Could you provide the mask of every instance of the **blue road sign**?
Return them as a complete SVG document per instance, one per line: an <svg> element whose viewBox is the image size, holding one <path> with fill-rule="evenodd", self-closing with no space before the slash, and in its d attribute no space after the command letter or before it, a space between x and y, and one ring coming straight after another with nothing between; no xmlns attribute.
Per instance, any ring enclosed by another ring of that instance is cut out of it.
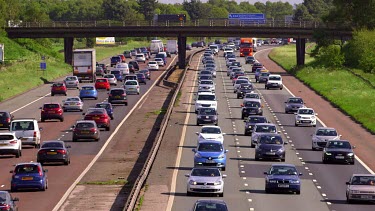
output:
<svg viewBox="0 0 375 211"><path fill-rule="evenodd" d="M251 20L263 20L265 19L265 15L261 13L231 13L228 15L228 19L239 19L246 20L244 19Z"/></svg>
<svg viewBox="0 0 375 211"><path fill-rule="evenodd" d="M46 62L41 62L40 64L40 68L41 70L45 70L46 68Z"/></svg>

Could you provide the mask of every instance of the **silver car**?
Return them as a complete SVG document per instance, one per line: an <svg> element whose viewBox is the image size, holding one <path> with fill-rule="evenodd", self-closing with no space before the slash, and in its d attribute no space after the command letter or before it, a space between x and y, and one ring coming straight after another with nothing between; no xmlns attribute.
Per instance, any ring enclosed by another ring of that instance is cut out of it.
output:
<svg viewBox="0 0 375 211"><path fill-rule="evenodd" d="M261 95L260 97L259 93L251 92L250 93L246 93L243 99L243 104L247 101L259 101L257 102L261 103Z"/></svg>
<svg viewBox="0 0 375 211"><path fill-rule="evenodd" d="M79 89L79 80L77 76L68 76L64 79L63 83L64 82L67 88L74 88Z"/></svg>
<svg viewBox="0 0 375 211"><path fill-rule="evenodd" d="M237 93L237 91L241 84L247 84L251 85L251 81L250 83L249 81L245 79L240 79L242 80L236 80L235 84L234 85L234 93Z"/></svg>
<svg viewBox="0 0 375 211"><path fill-rule="evenodd" d="M114 74L107 74L103 76L103 78L107 78L107 79L111 86L112 85L118 86L117 85L117 80Z"/></svg>
<svg viewBox="0 0 375 211"><path fill-rule="evenodd" d="M76 110L83 111L83 104L84 104L82 100L77 96L75 97L69 97L65 100L61 101L63 102L63 110L64 112L70 110Z"/></svg>
<svg viewBox="0 0 375 211"><path fill-rule="evenodd" d="M211 80L201 80L198 86L198 92L210 92L214 93L215 91L215 83Z"/></svg>
<svg viewBox="0 0 375 211"><path fill-rule="evenodd" d="M212 73L210 72L212 71L209 71L203 70L199 72L199 76L212 76L213 77Z"/></svg>
<svg viewBox="0 0 375 211"><path fill-rule="evenodd" d="M348 203L351 203L355 201L367 201L374 202L375 200L375 175L371 174L353 174L349 181L345 183L347 184L346 193L346 198Z"/></svg>
<svg viewBox="0 0 375 211"><path fill-rule="evenodd" d="M196 193L217 194L221 197L225 196L224 195L224 182L223 178L226 178L226 175L223 175L218 168L210 168L200 167L198 168L193 168L190 174L186 174L185 176L188 177L187 184L187 196L190 196Z"/></svg>
<svg viewBox="0 0 375 211"><path fill-rule="evenodd" d="M277 131L276 125L271 123L257 123L259 124L255 124L253 130L251 138L251 147L254 148L255 146L256 140L257 140L259 135L264 134L272 133L275 134L279 133L279 131Z"/></svg>
<svg viewBox="0 0 375 211"><path fill-rule="evenodd" d="M341 136L341 135L338 134L335 128L323 127L318 127L315 132L316 133L312 134L312 150L321 150L325 147L328 140L340 140Z"/></svg>
<svg viewBox="0 0 375 211"><path fill-rule="evenodd" d="M127 80L126 82L125 80L124 87L125 91L126 89L126 94L135 94L139 95L140 93L140 88L139 84L137 80Z"/></svg>
<svg viewBox="0 0 375 211"><path fill-rule="evenodd" d="M204 69L206 70L204 71L210 71L212 75L212 76L216 78L217 72L215 68L209 67Z"/></svg>
<svg viewBox="0 0 375 211"><path fill-rule="evenodd" d="M296 112L299 108L304 108L305 106L305 104L302 98L298 97L290 97L285 103L285 113L294 112L292 113Z"/></svg>

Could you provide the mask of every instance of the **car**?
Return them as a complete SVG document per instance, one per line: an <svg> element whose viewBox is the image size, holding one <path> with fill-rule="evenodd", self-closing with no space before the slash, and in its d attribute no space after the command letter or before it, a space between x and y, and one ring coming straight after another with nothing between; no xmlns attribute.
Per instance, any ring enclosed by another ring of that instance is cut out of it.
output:
<svg viewBox="0 0 375 211"><path fill-rule="evenodd" d="M218 125L218 114L216 110L217 109L211 108L201 108L198 110L197 119L196 125L198 126L201 124L213 124Z"/></svg>
<svg viewBox="0 0 375 211"><path fill-rule="evenodd" d="M113 74L115 76L116 80L122 82L124 80L124 76L122 71L117 69L114 69L110 71L110 74Z"/></svg>
<svg viewBox="0 0 375 211"><path fill-rule="evenodd" d="M264 67L263 64L259 63L260 62L255 62L252 66L252 72L255 72L257 68L263 68Z"/></svg>
<svg viewBox="0 0 375 211"><path fill-rule="evenodd" d="M235 66L231 64L236 61L236 58L229 58L226 62L227 69L229 66Z"/></svg>
<svg viewBox="0 0 375 211"><path fill-rule="evenodd" d="M137 78L136 74L129 74L131 75L127 75L124 77L124 81L131 80L137 80Z"/></svg>
<svg viewBox="0 0 375 211"><path fill-rule="evenodd" d="M104 69L101 67L97 66L96 69L95 75L98 76L103 76L105 73Z"/></svg>
<svg viewBox="0 0 375 211"><path fill-rule="evenodd" d="M207 70L203 70L199 72L199 76L212 76L213 78L212 72Z"/></svg>
<svg viewBox="0 0 375 211"><path fill-rule="evenodd" d="M105 74L107 74L108 70L108 65L101 63L97 63L97 65L95 66L100 67L103 69Z"/></svg>
<svg viewBox="0 0 375 211"><path fill-rule="evenodd" d="M89 108L86 113L83 113L84 117L84 120L93 120L95 121L98 128L105 128L106 132L110 130L111 123L110 125L110 118L108 114L104 108Z"/></svg>
<svg viewBox="0 0 375 211"><path fill-rule="evenodd" d="M147 61L148 60L151 58L151 53L149 51L145 50L140 53L143 53L145 56Z"/></svg>
<svg viewBox="0 0 375 211"><path fill-rule="evenodd" d="M114 118L114 113L112 104L108 102L100 102L102 103L97 103L95 104L95 108L104 108L107 112L108 116L109 115L112 121Z"/></svg>
<svg viewBox="0 0 375 211"><path fill-rule="evenodd" d="M142 83L146 85L147 84L147 80L145 75L142 73L136 73L137 80L139 84Z"/></svg>
<svg viewBox="0 0 375 211"><path fill-rule="evenodd" d="M22 143L20 139L16 137L16 136L15 132L1 132L0 135L0 155L13 155L17 158L21 157L22 155ZM0 202L1 204L1 200Z"/></svg>
<svg viewBox="0 0 375 211"><path fill-rule="evenodd" d="M62 106L58 103L44 103L42 107L40 107L41 111L41 122L45 122L45 120L50 120L57 119L61 121L62 122L64 121L64 117L63 116L64 112Z"/></svg>
<svg viewBox="0 0 375 211"><path fill-rule="evenodd" d="M243 84L251 85L251 82L247 81L249 80L243 79L239 79L241 80L236 80L235 84L234 85L234 93L237 93L238 88Z"/></svg>
<svg viewBox="0 0 375 211"><path fill-rule="evenodd" d="M259 93L251 92L247 93L246 93L243 99L243 104L247 101L259 101L257 102L261 103L261 99L262 99Z"/></svg>
<svg viewBox="0 0 375 211"><path fill-rule="evenodd" d="M255 151L255 160L257 161L261 159L279 160L283 162L285 161L285 149L284 145L285 145L289 142L284 142L280 134L276 134L272 133L268 134L266 133L258 136L256 141L255 139L254 143L256 144Z"/></svg>
<svg viewBox="0 0 375 211"><path fill-rule="evenodd" d="M353 174L349 180L346 184L346 199L347 203L352 203L356 201L361 201L374 202L375 200L375 175L373 174Z"/></svg>
<svg viewBox="0 0 375 211"><path fill-rule="evenodd" d="M231 68L231 71L229 76L231 80L232 79L233 79L235 75L235 73L240 72L241 72L241 75L244 75L244 70L243 72L242 68L235 66L233 67L235 68ZM232 82L233 84L233 81Z"/></svg>
<svg viewBox="0 0 375 211"><path fill-rule="evenodd" d="M246 56L245 61L246 64L254 64L256 60L255 59L253 56Z"/></svg>
<svg viewBox="0 0 375 211"><path fill-rule="evenodd" d="M111 67L116 65L117 64L122 62L122 58L119 56L115 56L111 57L110 61L111 65Z"/></svg>
<svg viewBox="0 0 375 211"><path fill-rule="evenodd" d="M198 88L198 92L210 92L214 93L215 91L215 83L211 80L201 80L199 83Z"/></svg>
<svg viewBox="0 0 375 211"><path fill-rule="evenodd" d="M269 122L266 117L262 116L248 116L246 120L244 120L245 124L244 135L247 136L252 134L253 129L255 125L255 124L260 123L269 123Z"/></svg>
<svg viewBox="0 0 375 211"><path fill-rule="evenodd" d="M96 100L98 99L98 93L96 89L93 85L85 85L81 87L79 95L79 98L82 100L86 98L92 98Z"/></svg>
<svg viewBox="0 0 375 211"><path fill-rule="evenodd" d="M77 96L73 97L67 97L67 99L62 101L63 102L63 106L62 107L64 112L71 110L78 110L82 112L83 110L83 106L84 104L82 100Z"/></svg>
<svg viewBox="0 0 375 211"><path fill-rule="evenodd" d="M326 145L327 141L332 140L339 140L342 136L338 134L335 128L325 127L318 127L312 136L312 150L319 150L323 149Z"/></svg>
<svg viewBox="0 0 375 211"><path fill-rule="evenodd" d="M257 68L255 72L255 81L258 82L259 82L259 78L262 72L263 74L265 72L266 73L270 71L268 70L263 67L264 68Z"/></svg>
<svg viewBox="0 0 375 211"><path fill-rule="evenodd" d="M241 63L238 61L234 61L231 63L231 67L232 66L242 67Z"/></svg>
<svg viewBox="0 0 375 211"><path fill-rule="evenodd" d="M121 62L119 63L125 63L126 61L126 59L124 55L123 54L119 54L121 55L117 55L121 58Z"/></svg>
<svg viewBox="0 0 375 211"><path fill-rule="evenodd" d="M105 77L108 81L110 85L118 86L117 85L117 80L115 76L116 75L111 74L107 74L103 76L104 79Z"/></svg>
<svg viewBox="0 0 375 211"><path fill-rule="evenodd" d="M305 106L305 104L302 98L300 97L289 97L285 103L285 113L295 112L298 111L299 108L304 108Z"/></svg>
<svg viewBox="0 0 375 211"><path fill-rule="evenodd" d="M121 71L122 75L124 76L128 75L130 71L129 66L127 63L120 63L116 64L114 71L115 70L117 70ZM114 74L113 72L112 74Z"/></svg>
<svg viewBox="0 0 375 211"><path fill-rule="evenodd" d="M135 56L137 53L138 52L134 49L132 49L131 51L130 49L131 55L131 56Z"/></svg>
<svg viewBox="0 0 375 211"><path fill-rule="evenodd" d="M158 65L159 66L163 66L161 67L165 66L164 63L164 62L162 58L155 58L154 61L156 61Z"/></svg>
<svg viewBox="0 0 375 211"><path fill-rule="evenodd" d="M222 56L227 57L225 56L229 53L234 53L234 52L233 48L225 47L224 50L224 55Z"/></svg>
<svg viewBox="0 0 375 211"><path fill-rule="evenodd" d="M129 60L128 65L132 65L135 71L138 71L139 69L139 63L137 61L133 60L131 61L130 62Z"/></svg>
<svg viewBox="0 0 375 211"><path fill-rule="evenodd" d="M148 80L151 80L150 71L148 69L144 69L137 72L139 73L143 73Z"/></svg>
<svg viewBox="0 0 375 211"><path fill-rule="evenodd" d="M244 75L240 75L236 78L239 79L244 79L249 81L250 82L251 82L250 78L248 76Z"/></svg>
<svg viewBox="0 0 375 211"><path fill-rule="evenodd" d="M196 132L196 133L198 136L197 142L199 143L205 141L217 141L221 143L225 142L224 141L224 137L226 134L225 132L224 134L219 126L210 125L208 126L202 126L200 132Z"/></svg>
<svg viewBox="0 0 375 211"><path fill-rule="evenodd" d="M263 106L259 103L261 102L254 100L256 101L248 100L250 101L246 101L242 104L241 105L241 119L245 119L247 117L251 115L258 115L262 116L263 114Z"/></svg>
<svg viewBox="0 0 375 211"><path fill-rule="evenodd" d="M207 67L206 66L205 71L210 71L213 77L216 78L217 74L216 68L211 67Z"/></svg>
<svg viewBox="0 0 375 211"><path fill-rule="evenodd" d="M10 128L10 124L13 119L14 119L14 115L12 114L8 111L1 111L0 109L0 128L10 129L8 128Z"/></svg>
<svg viewBox="0 0 375 211"><path fill-rule="evenodd" d="M192 46L190 44L186 44L186 50L192 50Z"/></svg>
<svg viewBox="0 0 375 211"><path fill-rule="evenodd" d="M215 60L213 59L206 59L204 63L205 68L207 64L215 64Z"/></svg>
<svg viewBox="0 0 375 211"><path fill-rule="evenodd" d="M132 55L130 51L124 51L123 56L124 54L125 58L132 58Z"/></svg>
<svg viewBox="0 0 375 211"><path fill-rule="evenodd" d="M43 168L43 166L39 163L33 162L29 162L31 163L20 163L16 164L14 170L9 171L12 173L11 183L10 188L11 188L11 192L15 192L19 190L20 189L38 189L42 191L44 191L49 188L48 187L48 181L47 174L48 170Z"/></svg>
<svg viewBox="0 0 375 211"><path fill-rule="evenodd" d="M235 72L233 76L232 81L233 86L235 85L237 80L245 80L249 82L247 84L251 85L249 84L251 84L248 78L243 78L245 77L245 73L242 71L238 71L240 72ZM237 85L239 86L236 86L236 88L235 92L237 93L238 90L241 85ZM241 77L241 79L237 79L240 77Z"/></svg>
<svg viewBox="0 0 375 211"><path fill-rule="evenodd" d="M217 101L216 97L214 93L202 92L198 93L197 93L196 97L195 106L195 113L197 114L199 109L202 108L215 108L213 109L217 110Z"/></svg>
<svg viewBox="0 0 375 211"><path fill-rule="evenodd" d="M109 91L108 96L108 102L112 104L124 104L126 106L128 105L127 94L125 89L123 88L113 88Z"/></svg>
<svg viewBox="0 0 375 211"><path fill-rule="evenodd" d="M164 63L165 66L167 63L167 56L165 52L158 52L160 53L156 54L155 59L158 58L159 58L163 59Z"/></svg>
<svg viewBox="0 0 375 211"><path fill-rule="evenodd" d="M205 53L203 59L202 58L202 63L205 64L210 61L211 62L212 60L214 64L214 58L211 53Z"/></svg>
<svg viewBox="0 0 375 211"><path fill-rule="evenodd" d="M228 52L226 56L225 55L225 59L232 58L236 58L236 55L233 53L232 52Z"/></svg>
<svg viewBox="0 0 375 211"><path fill-rule="evenodd" d="M267 45L265 44L269 45L270 43L270 41L268 40L264 40L263 45Z"/></svg>
<svg viewBox="0 0 375 211"><path fill-rule="evenodd" d="M157 61L149 61L148 64L147 68L151 71L151 70L155 70L153 71L158 70L159 70L159 66Z"/></svg>
<svg viewBox="0 0 375 211"><path fill-rule="evenodd" d="M51 96L53 96L57 94L61 94L67 96L67 88L64 82L55 82L51 87Z"/></svg>
<svg viewBox="0 0 375 211"><path fill-rule="evenodd" d="M197 47L197 43L199 42L192 42L191 47Z"/></svg>
<svg viewBox="0 0 375 211"><path fill-rule="evenodd" d="M326 164L327 163L348 163L352 165L356 164L355 163L355 154L353 150L354 148L355 150L355 146L352 146L349 141L345 140L329 140L331 141L327 141L327 143L323 150L322 162Z"/></svg>
<svg viewBox="0 0 375 211"><path fill-rule="evenodd" d="M281 91L283 88L283 84L281 75L275 74L270 74L268 77L268 79L266 83L265 84L265 89L276 88L280 89Z"/></svg>
<svg viewBox="0 0 375 211"><path fill-rule="evenodd" d="M41 133L42 129L39 125L37 120L35 119L21 118L23 119L14 119L11 123L10 132L15 132L15 136L22 141L22 145L31 145L35 147L35 148L39 148L41 141Z"/></svg>
<svg viewBox="0 0 375 211"><path fill-rule="evenodd" d="M65 86L68 88L74 88L79 89L79 80L77 76L66 76L63 82L64 82Z"/></svg>
<svg viewBox="0 0 375 211"><path fill-rule="evenodd" d="M268 78L270 74L269 72L261 72L259 76L258 82L261 83L265 82L265 84L268 80Z"/></svg>
<svg viewBox="0 0 375 211"><path fill-rule="evenodd" d="M74 142L75 142L81 139L90 139L95 141L99 141L100 139L100 131L95 121L91 120L78 120L73 127L72 133L73 131L72 140Z"/></svg>
<svg viewBox="0 0 375 211"><path fill-rule="evenodd" d="M18 207L16 203L14 202L19 201L19 198L15 197L13 198L9 192L7 191L0 191L0 210L11 211L18 211ZM203 206L203 205L204 204L200 205Z"/></svg>
<svg viewBox="0 0 375 211"><path fill-rule="evenodd" d="M284 191L293 192L299 195L301 191L301 182L300 178L303 174L298 171L295 165L291 164L272 164L269 170L263 173L267 176L265 176L265 192L267 193L271 193L275 191Z"/></svg>
<svg viewBox="0 0 375 211"><path fill-rule="evenodd" d="M199 83L204 80L213 80L213 76L211 75L202 75L204 76L200 76L199 75L198 80Z"/></svg>
<svg viewBox="0 0 375 211"><path fill-rule="evenodd" d="M276 125L272 123L257 123L256 125L255 123L251 136L251 147L253 148L255 147L255 143L258 138L259 135L268 133L272 133L276 134L280 132L278 131L277 130Z"/></svg>
<svg viewBox="0 0 375 211"><path fill-rule="evenodd" d="M124 87L125 91L126 89L126 94L135 94L139 95L140 93L140 88L139 84L137 80L127 80L126 82L125 80Z"/></svg>
<svg viewBox="0 0 375 211"><path fill-rule="evenodd" d="M316 127L316 123L317 119L316 117L318 114L311 108L299 108L295 114L295 126L311 126Z"/></svg>
<svg viewBox="0 0 375 211"><path fill-rule="evenodd" d="M199 168L194 168L192 169L190 174L186 174L185 176L188 177L187 184L187 196L190 196L197 193L216 194L217 194L221 197L225 196L224 195L224 182L223 178L227 177L221 173L219 169L210 167L197 167Z"/></svg>
<svg viewBox="0 0 375 211"><path fill-rule="evenodd" d="M224 147L222 143L215 141L207 141L203 142L200 142L197 147L191 150L195 153L194 158L194 167L203 166L207 166L220 168L224 172L226 168L226 153L229 151L224 148Z"/></svg>
<svg viewBox="0 0 375 211"><path fill-rule="evenodd" d="M129 73L135 73L136 70L132 64L128 64L129 69Z"/></svg>
<svg viewBox="0 0 375 211"><path fill-rule="evenodd" d="M146 62L146 58L144 54L142 53L137 53L135 57L135 58L137 62L141 62L145 63Z"/></svg>
<svg viewBox="0 0 375 211"><path fill-rule="evenodd" d="M228 209L227 205L224 200L206 199L200 199L196 201L192 210L194 211L217 210L224 211L228 211Z"/></svg>
<svg viewBox="0 0 375 211"><path fill-rule="evenodd" d="M198 43L197 41L196 47L198 48L199 47L204 48L205 47L205 43L203 41L199 41Z"/></svg>
<svg viewBox="0 0 375 211"><path fill-rule="evenodd" d="M227 76L230 76L232 72L233 68L234 70L235 68L240 69L239 67L235 66L229 66L227 69Z"/></svg>
<svg viewBox="0 0 375 211"><path fill-rule="evenodd" d="M64 141L54 140L50 140L52 141L44 141L41 146L37 153L37 162L41 164L53 162L53 163L57 162L61 162L65 165L69 165L70 163L70 153L69 148L71 148L70 144L66 146Z"/></svg>
<svg viewBox="0 0 375 211"><path fill-rule="evenodd" d="M108 91L110 88L110 84L107 78L97 78L95 82L95 87L97 90L102 89L104 89Z"/></svg>

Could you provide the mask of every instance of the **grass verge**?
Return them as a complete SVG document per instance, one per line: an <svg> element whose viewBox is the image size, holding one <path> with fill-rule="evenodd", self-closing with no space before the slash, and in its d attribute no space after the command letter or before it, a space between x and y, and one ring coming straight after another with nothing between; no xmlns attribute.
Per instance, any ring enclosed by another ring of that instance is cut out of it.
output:
<svg viewBox="0 0 375 211"><path fill-rule="evenodd" d="M313 65L314 58L309 57L306 54L306 66L300 69L295 69L296 64L295 57L295 48L292 46L285 46L283 47L273 49L269 56L273 60L289 72L295 75L300 80L327 99L334 105L350 116L356 121L362 124L366 128L373 133L375 133L375 117L374 113L375 109L375 89L359 77L354 76L350 71L344 68L335 70L321 67L317 67Z"/></svg>
<svg viewBox="0 0 375 211"><path fill-rule="evenodd" d="M175 107L179 106L180 100L182 94L181 91L179 91L176 98L174 105L174 107Z"/></svg>

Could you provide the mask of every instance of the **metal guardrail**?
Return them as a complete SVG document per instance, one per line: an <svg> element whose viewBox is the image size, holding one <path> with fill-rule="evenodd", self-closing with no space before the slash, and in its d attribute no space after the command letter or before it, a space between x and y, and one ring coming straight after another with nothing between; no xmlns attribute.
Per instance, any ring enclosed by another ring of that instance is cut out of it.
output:
<svg viewBox="0 0 375 211"><path fill-rule="evenodd" d="M212 26L224 26L231 27L229 26L256 27L271 27L294 28L319 28L340 29L344 29L351 30L352 26L348 24L344 24L339 22L331 22L309 21L296 21L274 20L265 20L263 23L255 21L254 22L246 21L222 19L201 19L197 20L192 20L176 22L164 21L166 22L144 21L137 20L129 21L115 21L111 20L93 21L61 21L39 22L24 22L5 27L11 28L16 27L22 28L35 27L39 28L48 27L70 27L68 28L77 27L118 27L139 26L137 27L146 26L152 27L163 26L179 26L184 27L193 26L197 27L201 26L203 27Z"/></svg>

